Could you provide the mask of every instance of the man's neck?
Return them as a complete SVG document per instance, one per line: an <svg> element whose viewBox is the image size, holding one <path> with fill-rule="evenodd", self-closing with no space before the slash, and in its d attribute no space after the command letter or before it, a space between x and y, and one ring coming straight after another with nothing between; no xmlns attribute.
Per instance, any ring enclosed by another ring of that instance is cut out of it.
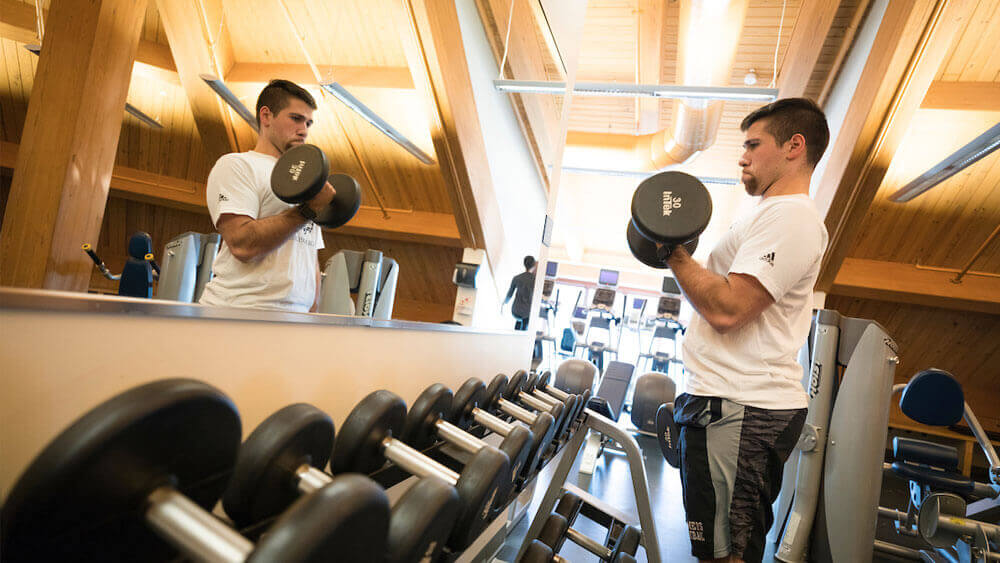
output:
<svg viewBox="0 0 1000 563"><path fill-rule="evenodd" d="M762 194L762 201L771 197L793 195L809 195L809 190L812 170L805 172L799 172L783 176L770 185Z"/></svg>
<svg viewBox="0 0 1000 563"><path fill-rule="evenodd" d="M282 153L278 149L276 146L263 135L260 135L255 146L252 150L255 152L264 154L276 157L280 157Z"/></svg>

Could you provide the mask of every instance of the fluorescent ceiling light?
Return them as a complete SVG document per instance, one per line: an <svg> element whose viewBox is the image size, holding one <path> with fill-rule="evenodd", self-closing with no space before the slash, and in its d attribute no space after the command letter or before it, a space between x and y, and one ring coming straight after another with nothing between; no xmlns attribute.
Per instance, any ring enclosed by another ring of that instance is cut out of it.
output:
<svg viewBox="0 0 1000 563"><path fill-rule="evenodd" d="M1000 147L1000 122L992 127L969 143L962 147L939 163L904 186L889 196L889 201L900 202L905 202L914 198L991 153Z"/></svg>
<svg viewBox="0 0 1000 563"><path fill-rule="evenodd" d="M617 83L577 82L574 87L573 95L616 97L645 97L679 99L691 99L757 102L769 102L777 99L779 90L772 88L723 87L660 85ZM549 94L565 94L566 82L545 81L504 80L493 80L496 90L505 92Z"/></svg>
<svg viewBox="0 0 1000 563"><path fill-rule="evenodd" d="M571 167L562 167L563 172L581 174L623 177L632 177L643 180L656 174L659 172L652 172L621 170L591 168ZM725 185L738 185L739 181L733 178L713 177L696 176L696 178L704 184ZM553 167L548 166L549 170Z"/></svg>
<svg viewBox="0 0 1000 563"><path fill-rule="evenodd" d="M137 118L143 123L154 128L162 129L163 125L134 106L126 102L125 107L125 111ZM25 48L37 56L40 55L41 46L36 44L26 44Z"/></svg>
<svg viewBox="0 0 1000 563"><path fill-rule="evenodd" d="M251 112L225 84L221 79L211 74L200 74L199 77L218 95L255 131L259 133L259 130L255 115Z"/></svg>
<svg viewBox="0 0 1000 563"><path fill-rule="evenodd" d="M320 84L323 89L358 114L376 128L410 153L423 163L429 165L434 164L434 159L425 153L417 146L349 92L337 82L329 82Z"/></svg>

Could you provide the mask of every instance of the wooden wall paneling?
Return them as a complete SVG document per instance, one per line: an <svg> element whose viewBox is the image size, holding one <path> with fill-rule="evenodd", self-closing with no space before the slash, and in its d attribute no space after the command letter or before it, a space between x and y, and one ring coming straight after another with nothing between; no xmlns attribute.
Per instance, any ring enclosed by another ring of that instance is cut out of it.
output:
<svg viewBox="0 0 1000 563"><path fill-rule="evenodd" d="M328 77L347 87L390 88L394 89L414 89L408 67L372 67L337 65L316 65L324 78ZM272 79L281 78L298 83L315 83L315 78L311 68L306 64L287 64L264 62L236 62L226 75L226 82L255 82L266 83Z"/></svg>
<svg viewBox="0 0 1000 563"><path fill-rule="evenodd" d="M842 63L870 6L870 0L845 0L841 2L823 46L821 53L805 90L804 96L814 100L822 107L829 92L829 88L837 77Z"/></svg>
<svg viewBox="0 0 1000 563"><path fill-rule="evenodd" d="M0 94L0 108L3 112L3 141L19 142L23 128L38 58L23 48L22 44L3 37L0 41L2 46L4 79L0 84L5 89Z"/></svg>
<svg viewBox="0 0 1000 563"><path fill-rule="evenodd" d="M780 67L785 59L789 44L803 4L802 0L789 0L785 6L784 20L779 38L778 32L782 13L782 2L750 2L746 15L744 26L733 67L731 85L743 85L743 78L750 68L755 68L758 78L758 85L764 86L768 85L777 70L780 77ZM774 68L774 54L776 42L778 46L778 59L779 69Z"/></svg>
<svg viewBox="0 0 1000 563"><path fill-rule="evenodd" d="M982 81L991 82L1000 80L1000 58L997 54L995 46L1000 43L1000 4L993 0L978 0L964 30L951 46L936 76L937 80L950 81Z"/></svg>
<svg viewBox="0 0 1000 563"><path fill-rule="evenodd" d="M124 104L144 14L145 2L118 1L88 2L62 1L46 21L46 46L39 61L38 76L27 111L21 149L11 189L11 201L0 237L0 279L4 285L73 290L84 290L89 274L85 258L80 260L77 237L97 234L108 192L107 178L111 176L120 125L121 109ZM68 123L64 121L67 115L75 117Z"/></svg>
<svg viewBox="0 0 1000 563"><path fill-rule="evenodd" d="M962 383L967 400L982 422L993 431L1000 431L1000 370L995 369L1000 363L1000 315L953 310L910 304L902 304L836 295L829 295L825 306L848 316L875 320L884 326L889 334L898 344L900 361L896 371L896 383L904 383L918 371L932 367L949 371Z"/></svg>
<svg viewBox="0 0 1000 563"><path fill-rule="evenodd" d="M817 289L826 290L834 280L836 273L858 235L858 229L884 177L886 170L934 76L948 46L965 23L972 9L972 0L958 0L946 4L916 3L893 3L887 8L873 46L848 110L848 117L831 147L829 160L820 185L824 187L815 196L820 212L825 214L830 240L817 284Z"/></svg>

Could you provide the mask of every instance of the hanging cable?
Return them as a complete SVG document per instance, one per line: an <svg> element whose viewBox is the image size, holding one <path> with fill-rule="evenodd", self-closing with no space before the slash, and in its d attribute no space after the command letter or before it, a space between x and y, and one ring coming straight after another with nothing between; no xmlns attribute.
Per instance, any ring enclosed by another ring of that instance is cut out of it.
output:
<svg viewBox="0 0 1000 563"><path fill-rule="evenodd" d="M780 15L778 35L774 52L772 80L771 80L769 88L773 88L775 87L778 70L777 63L783 25L787 0L783 0L781 16Z"/></svg>
<svg viewBox="0 0 1000 563"><path fill-rule="evenodd" d="M358 150L347 131L345 126L337 110L331 104L331 110L355 158L361 167L367 181L372 190L384 218L389 220L390 216L385 206L381 195L373 179ZM284 0L278 0L282 7L287 20L297 40L317 83L321 85L324 81L318 68L314 63L305 45L304 40L300 33ZM321 88L321 94L325 99L328 95L325 90Z"/></svg>
<svg viewBox="0 0 1000 563"><path fill-rule="evenodd" d="M504 49L500 65L498 79L503 79L504 75L504 69L508 53L509 41L512 25L512 19L514 7L516 0L511 0L508 19L506 35L504 42Z"/></svg>
<svg viewBox="0 0 1000 563"><path fill-rule="evenodd" d="M36 24L36 28L39 44L41 44L43 36L44 24L44 20L43 11L39 0L35 0Z"/></svg>

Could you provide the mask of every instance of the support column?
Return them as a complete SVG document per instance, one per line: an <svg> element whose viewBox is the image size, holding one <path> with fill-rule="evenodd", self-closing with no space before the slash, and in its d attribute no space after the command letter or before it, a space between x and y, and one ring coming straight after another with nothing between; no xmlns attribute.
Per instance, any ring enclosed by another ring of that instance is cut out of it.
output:
<svg viewBox="0 0 1000 563"><path fill-rule="evenodd" d="M0 238L0 285L82 291L88 287L92 264L79 247L85 242L96 243L102 221L119 139L124 107L145 13L146 0L59 0L49 9L42 50L30 99Z"/></svg>

